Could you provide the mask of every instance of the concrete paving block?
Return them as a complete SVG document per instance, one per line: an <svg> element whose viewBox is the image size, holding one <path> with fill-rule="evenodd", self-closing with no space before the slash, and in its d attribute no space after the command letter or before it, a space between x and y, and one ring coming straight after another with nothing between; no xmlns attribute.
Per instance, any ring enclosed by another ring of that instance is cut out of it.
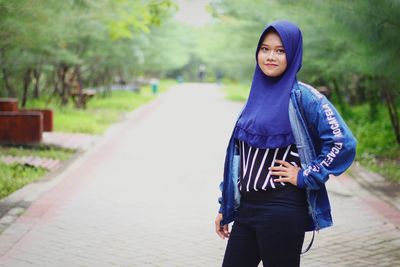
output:
<svg viewBox="0 0 400 267"><path fill-rule="evenodd" d="M12 267L17 266L94 266L99 267L164 266L220 266L227 241L220 240L214 232L214 220L217 211L218 185L222 176L225 148L234 123L242 104L226 101L215 85L203 84L185 84L170 91L154 102L130 114L122 121L114 125L69 167L48 183L36 184L35 191L17 199L30 199L33 203L21 216L17 209L14 215L20 215L0 236L0 266ZM334 226L320 231L311 250L301 257L303 266L345 267L352 266L397 266L399 261L400 233L393 219L400 213L382 204L379 198L364 188L354 179L347 175L331 178L328 185L332 207ZM384 209L391 212L380 212Z"/></svg>

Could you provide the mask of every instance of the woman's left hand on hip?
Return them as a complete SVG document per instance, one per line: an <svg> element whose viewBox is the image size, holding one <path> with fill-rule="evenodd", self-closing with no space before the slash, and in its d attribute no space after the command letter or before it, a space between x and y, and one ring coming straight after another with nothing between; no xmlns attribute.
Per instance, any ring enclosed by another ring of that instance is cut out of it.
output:
<svg viewBox="0 0 400 267"><path fill-rule="evenodd" d="M288 162L281 160L275 160L276 163L280 164L280 166L276 166L268 168L270 169L271 175L280 177L274 180L274 182L285 182L290 183L296 186L297 186L297 176L300 169L301 168L292 165Z"/></svg>

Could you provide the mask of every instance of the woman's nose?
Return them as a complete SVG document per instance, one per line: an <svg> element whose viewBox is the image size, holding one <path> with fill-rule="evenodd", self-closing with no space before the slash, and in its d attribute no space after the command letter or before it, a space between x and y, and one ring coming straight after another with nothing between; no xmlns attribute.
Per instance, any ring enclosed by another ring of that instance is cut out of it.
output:
<svg viewBox="0 0 400 267"><path fill-rule="evenodd" d="M267 52L266 59L269 60L274 60L275 58L275 54L273 50L271 50Z"/></svg>

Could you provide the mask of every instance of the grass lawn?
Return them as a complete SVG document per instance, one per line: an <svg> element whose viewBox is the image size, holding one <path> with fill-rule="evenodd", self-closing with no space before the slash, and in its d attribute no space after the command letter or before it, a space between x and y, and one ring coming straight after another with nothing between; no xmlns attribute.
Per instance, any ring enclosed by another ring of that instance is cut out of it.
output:
<svg viewBox="0 0 400 267"><path fill-rule="evenodd" d="M109 126L109 125L119 120L122 114L122 113L131 111L153 99L158 96L152 93L150 86L143 86L138 94L131 91L113 91L109 94L98 93L96 96L87 103L87 109L76 109L72 103L64 107L60 107L59 104L54 101L48 103L45 98L37 100L28 101L27 106L29 108L40 107L46 107L52 109L54 113L54 131L63 132L83 133L92 134L102 134ZM162 93L170 86L176 84L176 82L171 80L160 80L159 92Z"/></svg>
<svg viewBox="0 0 400 267"><path fill-rule="evenodd" d="M76 151L69 149L61 148L54 146L45 145L39 144L41 145L21 146L0 146L0 155L15 156L28 156L32 155L40 157L47 158L62 160L66 160L70 158Z"/></svg>
<svg viewBox="0 0 400 267"><path fill-rule="evenodd" d="M7 165L0 162L0 199L8 195L27 184L32 182L40 178L48 172L46 169L18 164ZM40 144L41 145L21 146L0 146L0 155L5 156L35 156L61 160L66 160L76 153L74 150L66 149L53 146L44 145Z"/></svg>
<svg viewBox="0 0 400 267"><path fill-rule="evenodd" d="M7 196L21 187L38 179L47 173L46 169L32 167L16 164L10 165L6 165L0 162L0 199Z"/></svg>

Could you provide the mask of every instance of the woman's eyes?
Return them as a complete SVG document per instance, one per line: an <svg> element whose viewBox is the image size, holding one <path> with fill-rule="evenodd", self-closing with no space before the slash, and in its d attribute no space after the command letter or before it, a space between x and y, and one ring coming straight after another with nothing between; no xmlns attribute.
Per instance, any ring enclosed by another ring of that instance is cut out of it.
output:
<svg viewBox="0 0 400 267"><path fill-rule="evenodd" d="M283 49L277 49L276 52L278 54L284 54L285 52L285 50Z"/></svg>
<svg viewBox="0 0 400 267"><path fill-rule="evenodd" d="M275 53L273 54L281 55L285 54L285 50L283 49L276 49L272 51ZM261 47L260 50L265 53L267 53L271 51L272 50L267 47Z"/></svg>

